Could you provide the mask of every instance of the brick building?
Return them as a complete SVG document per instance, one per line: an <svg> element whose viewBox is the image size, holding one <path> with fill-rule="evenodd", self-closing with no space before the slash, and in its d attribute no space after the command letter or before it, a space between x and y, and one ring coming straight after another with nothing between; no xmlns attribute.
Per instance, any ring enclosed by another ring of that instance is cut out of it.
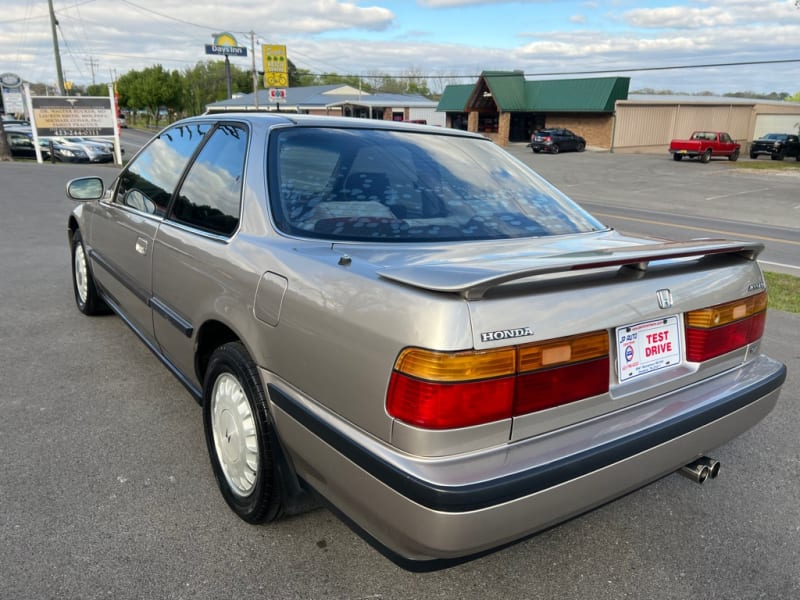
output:
<svg viewBox="0 0 800 600"><path fill-rule="evenodd" d="M447 86L436 110L446 113L446 126L481 133L503 146L511 142L527 142L532 132L545 127L557 127L570 129L584 137L590 146L611 148L614 134L614 114L616 102L627 98L630 79L625 77L589 78L581 79L526 81L522 72L507 72L485 71L475 84Z"/></svg>

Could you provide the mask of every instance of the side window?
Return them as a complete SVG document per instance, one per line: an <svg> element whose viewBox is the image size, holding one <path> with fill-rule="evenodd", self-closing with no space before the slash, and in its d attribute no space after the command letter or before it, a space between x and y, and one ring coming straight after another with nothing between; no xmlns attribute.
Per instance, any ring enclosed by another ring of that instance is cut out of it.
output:
<svg viewBox="0 0 800 600"><path fill-rule="evenodd" d="M29 137L19 134L13 133L9 133L7 136L10 146L18 148L34 148Z"/></svg>
<svg viewBox="0 0 800 600"><path fill-rule="evenodd" d="M146 147L120 176L116 202L159 216L165 215L168 204L183 170L211 125L204 123L193 123L173 127L163 132Z"/></svg>
<svg viewBox="0 0 800 600"><path fill-rule="evenodd" d="M242 127L229 124L223 124L215 129L191 166L176 198L170 218L212 233L223 235L231 235L238 226L240 210L243 173L247 142L247 131Z"/></svg>

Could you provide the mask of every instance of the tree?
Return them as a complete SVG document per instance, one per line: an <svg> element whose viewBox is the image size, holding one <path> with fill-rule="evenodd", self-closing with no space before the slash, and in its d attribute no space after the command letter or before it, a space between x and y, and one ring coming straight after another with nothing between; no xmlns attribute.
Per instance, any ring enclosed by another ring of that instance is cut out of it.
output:
<svg viewBox="0 0 800 600"><path fill-rule="evenodd" d="M289 87L305 87L307 86L316 85L316 77L307 69L298 69L291 60L287 58L287 70L289 82Z"/></svg>
<svg viewBox="0 0 800 600"><path fill-rule="evenodd" d="M357 89L361 89L364 91L370 92L374 90L367 82L357 75L341 75L334 73L325 73L318 76L317 77L316 85L329 85L333 84L344 85L349 85Z"/></svg>
<svg viewBox="0 0 800 600"><path fill-rule="evenodd" d="M11 161L12 158L6 137L3 125L0 119L0 161Z"/></svg>
<svg viewBox="0 0 800 600"><path fill-rule="evenodd" d="M159 64L141 71L130 71L119 78L118 83L118 88L120 95L120 105L135 109L145 109L150 117L154 118L156 127L160 119L162 107L167 109L171 116L182 108L183 86L181 75L176 71L168 72Z"/></svg>
<svg viewBox="0 0 800 600"><path fill-rule="evenodd" d="M109 94L108 89L109 84L105 83L98 84L91 84L86 87L86 95L96 97L108 97Z"/></svg>
<svg viewBox="0 0 800 600"><path fill-rule="evenodd" d="M189 115L194 115L203 113L207 104L227 98L227 85L224 61L219 61L198 62L195 66L184 71L182 78L183 94L182 110ZM248 93L252 91L252 76L250 71L244 71L231 63L231 87L232 93Z"/></svg>
<svg viewBox="0 0 800 600"><path fill-rule="evenodd" d="M343 83L348 83L369 92L379 92L397 94L416 94L426 96L433 95L427 84L427 79L420 70L411 68L398 76L377 72L372 72L360 79L356 76L339 76ZM351 83L347 78L354 78L357 83ZM340 81L329 81L329 83L337 83Z"/></svg>

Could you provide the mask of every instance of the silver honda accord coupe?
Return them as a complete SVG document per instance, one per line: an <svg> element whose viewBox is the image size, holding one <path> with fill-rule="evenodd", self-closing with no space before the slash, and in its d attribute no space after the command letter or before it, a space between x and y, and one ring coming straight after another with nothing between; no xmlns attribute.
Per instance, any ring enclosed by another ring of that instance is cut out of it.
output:
<svg viewBox="0 0 800 600"><path fill-rule="evenodd" d="M117 313L201 404L210 463L223 497L238 516L251 523L267 522L322 501L369 542L405 569L440 569L502 547L677 471L700 481L717 476L719 463L706 455L759 422L776 404L786 367L760 352L767 305L765 282L756 259L762 244L709 239L675 242L624 235L607 227L498 146L478 135L405 123L278 114L229 114L181 120L160 132L126 166L107 190L99 177L70 181L66 195L80 202L67 218L75 299L82 314Z"/></svg>

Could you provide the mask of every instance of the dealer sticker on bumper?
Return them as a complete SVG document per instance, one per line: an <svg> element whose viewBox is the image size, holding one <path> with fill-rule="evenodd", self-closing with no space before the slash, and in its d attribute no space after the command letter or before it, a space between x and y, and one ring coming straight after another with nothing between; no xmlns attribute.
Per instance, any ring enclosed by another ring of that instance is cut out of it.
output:
<svg viewBox="0 0 800 600"><path fill-rule="evenodd" d="M664 368L679 364L681 360L681 349L680 322L676 315L655 320L616 328L618 374L620 382L626 381L638 376Z"/></svg>

